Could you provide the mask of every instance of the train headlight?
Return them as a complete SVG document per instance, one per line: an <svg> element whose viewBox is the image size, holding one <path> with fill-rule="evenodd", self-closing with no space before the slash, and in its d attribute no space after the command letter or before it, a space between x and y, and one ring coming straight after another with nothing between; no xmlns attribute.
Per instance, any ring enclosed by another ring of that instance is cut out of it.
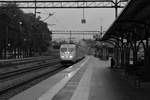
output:
<svg viewBox="0 0 150 100"><path fill-rule="evenodd" d="M61 58L64 58L66 56L61 56Z"/></svg>
<svg viewBox="0 0 150 100"><path fill-rule="evenodd" d="M69 56L72 60L73 56L72 55Z"/></svg>

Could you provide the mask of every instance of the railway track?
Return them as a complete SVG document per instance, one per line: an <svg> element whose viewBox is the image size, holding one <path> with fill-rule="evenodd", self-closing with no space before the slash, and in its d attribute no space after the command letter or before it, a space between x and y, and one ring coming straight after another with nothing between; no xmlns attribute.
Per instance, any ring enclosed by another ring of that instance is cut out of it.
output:
<svg viewBox="0 0 150 100"><path fill-rule="evenodd" d="M15 70L13 71L0 74L0 94L5 93L3 92L10 91L8 90L18 86L19 85L27 82L31 80L35 80L34 79L47 73L50 73L58 70L61 69L61 65L57 62L59 62L58 60L48 61L48 60L44 62L34 66L29 67L22 69Z"/></svg>
<svg viewBox="0 0 150 100"><path fill-rule="evenodd" d="M48 66L46 65L54 64L60 61L58 59L54 59L56 60L51 61L47 63L48 62L40 63L42 62L38 63L37 64L37 65L30 66L25 68L17 69L12 70L14 71L3 72L5 73L0 73L0 80L1 80L15 76L19 74L25 73L28 72L39 69L46 67Z"/></svg>
<svg viewBox="0 0 150 100"><path fill-rule="evenodd" d="M18 69L10 72L5 72L7 73L0 74L0 100L7 100L13 96L33 86L34 85L35 85L41 81L46 79L51 76L66 68L67 67L69 66L63 66L58 62L60 62L59 60L61 59L56 59L54 60L45 60L44 62L40 62L39 64L22 69ZM81 59L76 62L76 63L81 60L83 59Z"/></svg>
<svg viewBox="0 0 150 100"><path fill-rule="evenodd" d="M41 61L43 61L49 59L55 59L58 57L52 56L42 56L40 57L32 57L26 58L14 59L0 60L0 68L13 66L14 65L19 65L23 64L36 62Z"/></svg>

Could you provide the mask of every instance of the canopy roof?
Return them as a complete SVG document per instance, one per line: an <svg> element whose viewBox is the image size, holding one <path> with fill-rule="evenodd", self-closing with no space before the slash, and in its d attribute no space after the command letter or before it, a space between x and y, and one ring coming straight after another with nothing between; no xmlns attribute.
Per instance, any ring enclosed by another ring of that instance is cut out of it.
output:
<svg viewBox="0 0 150 100"><path fill-rule="evenodd" d="M145 30L148 31L146 30L150 25L150 0L130 0L125 8L120 15L114 22L107 31L103 37L103 40L115 37L119 38L120 37L124 37L124 38L127 36L124 36L130 34L130 32L134 33L134 36L138 39L144 38L145 36L145 32L146 34ZM147 35L150 36L150 34Z"/></svg>

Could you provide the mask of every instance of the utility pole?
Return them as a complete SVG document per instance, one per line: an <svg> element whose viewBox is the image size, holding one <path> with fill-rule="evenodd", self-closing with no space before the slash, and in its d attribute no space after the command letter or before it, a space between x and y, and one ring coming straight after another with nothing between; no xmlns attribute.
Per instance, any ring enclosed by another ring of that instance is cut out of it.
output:
<svg viewBox="0 0 150 100"><path fill-rule="evenodd" d="M35 6L34 12L35 16L36 19L36 12L37 14L36 9L37 9L36 0L35 1L34 5L35 3L34 7Z"/></svg>
<svg viewBox="0 0 150 100"><path fill-rule="evenodd" d="M115 20L118 16L118 0L115 0Z"/></svg>
<svg viewBox="0 0 150 100"><path fill-rule="evenodd" d="M102 27L103 28L101 24L101 26L100 29L101 27L100 32L100 38L102 38L103 31Z"/></svg>
<svg viewBox="0 0 150 100"><path fill-rule="evenodd" d="M70 44L71 42L71 29L70 31Z"/></svg>
<svg viewBox="0 0 150 100"><path fill-rule="evenodd" d="M84 39L84 31L83 33L83 41Z"/></svg>
<svg viewBox="0 0 150 100"><path fill-rule="evenodd" d="M101 27L101 31L100 31L102 34L102 24Z"/></svg>

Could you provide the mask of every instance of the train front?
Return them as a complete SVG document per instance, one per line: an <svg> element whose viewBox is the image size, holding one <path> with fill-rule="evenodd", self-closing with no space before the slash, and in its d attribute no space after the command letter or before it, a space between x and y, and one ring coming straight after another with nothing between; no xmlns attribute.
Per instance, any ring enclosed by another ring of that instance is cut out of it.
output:
<svg viewBox="0 0 150 100"><path fill-rule="evenodd" d="M76 46L77 45L71 44L62 44L60 48L60 55L61 63L64 64L70 64L75 62Z"/></svg>

